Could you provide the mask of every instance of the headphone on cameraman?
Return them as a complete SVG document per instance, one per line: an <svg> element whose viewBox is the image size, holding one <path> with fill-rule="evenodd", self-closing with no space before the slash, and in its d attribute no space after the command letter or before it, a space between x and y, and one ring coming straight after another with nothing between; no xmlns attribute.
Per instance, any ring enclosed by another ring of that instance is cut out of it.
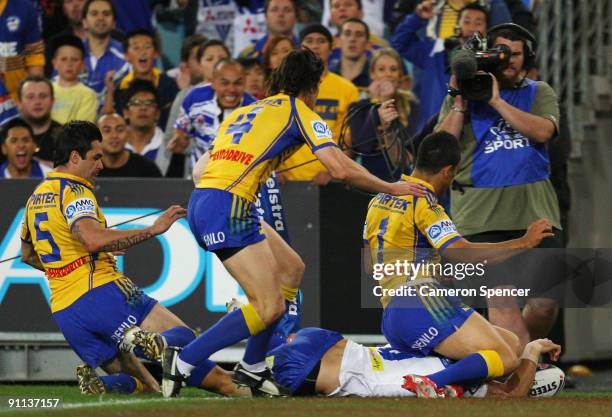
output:
<svg viewBox="0 0 612 417"><path fill-rule="evenodd" d="M494 33L503 30L511 30L520 37L524 45L524 62L523 66L526 71L531 70L535 65L537 42L535 36L530 31L519 25L514 23L502 23L504 24L499 24L492 27L487 31L487 48L493 47Z"/></svg>

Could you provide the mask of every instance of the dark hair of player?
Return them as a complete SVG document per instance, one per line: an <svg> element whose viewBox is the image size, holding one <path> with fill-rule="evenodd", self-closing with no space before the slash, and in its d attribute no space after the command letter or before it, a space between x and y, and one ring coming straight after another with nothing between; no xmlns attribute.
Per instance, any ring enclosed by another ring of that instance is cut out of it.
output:
<svg viewBox="0 0 612 417"><path fill-rule="evenodd" d="M92 141L102 141L102 135L99 129L94 123L87 121L80 121L76 120L68 123L57 129L54 135L54 168L69 163L71 152L76 151L80 156L84 160L88 151L92 149Z"/></svg>
<svg viewBox="0 0 612 417"><path fill-rule="evenodd" d="M125 38L123 42L123 47L125 52L127 52L130 44L130 39L131 39L137 36L142 36L149 37L151 40L154 48L156 52L159 52L160 48L159 42L157 36L153 32L146 29L137 29L128 33Z"/></svg>
<svg viewBox="0 0 612 417"><path fill-rule="evenodd" d="M128 107L129 103L133 96L139 93L143 92L147 92L152 94L156 103L158 108L160 107L160 95L159 91L151 81L140 79L135 79L130 83L128 87L125 91L121 93L121 97L123 100L123 104L124 108Z"/></svg>
<svg viewBox="0 0 612 417"><path fill-rule="evenodd" d="M12 119L4 124L0 130L0 144L6 140L8 136L9 130L19 127L26 129L29 133L31 138L33 139L34 135L32 127L24 120L18 117Z"/></svg>
<svg viewBox="0 0 612 417"><path fill-rule="evenodd" d="M199 62L202 58L204 54L207 49L213 46L219 46L223 48L229 57L231 54L229 50L225 44L221 41L217 39L209 39L201 45L199 47L197 54L197 59Z"/></svg>
<svg viewBox="0 0 612 417"><path fill-rule="evenodd" d="M113 20L116 20L117 14L115 7L112 1L113 0L87 0L84 5L82 12L82 17L84 20L88 13L91 4L97 1L101 1L106 2L110 6L113 17Z"/></svg>
<svg viewBox="0 0 612 417"><path fill-rule="evenodd" d="M318 88L320 80L324 70L324 63L313 52L306 48L293 51L286 56L277 70L273 71L268 81L268 90L270 95L284 93L293 96L298 96L303 93L313 92Z"/></svg>
<svg viewBox="0 0 612 417"><path fill-rule="evenodd" d="M456 167L460 161L460 148L459 143L455 136L447 132L442 131L431 134L425 137L418 149L416 163L416 170L435 175L443 168L449 166Z"/></svg>

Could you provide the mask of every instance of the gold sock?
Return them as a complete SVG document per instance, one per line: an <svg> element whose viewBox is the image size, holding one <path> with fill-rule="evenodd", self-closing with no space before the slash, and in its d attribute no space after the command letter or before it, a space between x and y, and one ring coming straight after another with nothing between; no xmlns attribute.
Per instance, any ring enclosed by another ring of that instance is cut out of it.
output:
<svg viewBox="0 0 612 417"><path fill-rule="evenodd" d="M488 378L494 378L498 377L503 376L505 371L502 359L498 352L493 350L483 350L476 352L481 355L485 361L487 365L488 371Z"/></svg>
<svg viewBox="0 0 612 417"><path fill-rule="evenodd" d="M295 299L299 291L299 288L292 288L281 285L281 289L283 293L284 297L287 301L291 301Z"/></svg>
<svg viewBox="0 0 612 417"><path fill-rule="evenodd" d="M252 304L248 304L241 306L241 310L248 328L251 335L255 335L266 328L265 324Z"/></svg>

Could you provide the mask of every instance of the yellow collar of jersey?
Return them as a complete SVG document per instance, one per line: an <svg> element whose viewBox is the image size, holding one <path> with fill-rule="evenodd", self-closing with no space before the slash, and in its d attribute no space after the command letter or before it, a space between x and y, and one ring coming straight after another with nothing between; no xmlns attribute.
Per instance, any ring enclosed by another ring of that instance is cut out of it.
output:
<svg viewBox="0 0 612 417"><path fill-rule="evenodd" d="M93 185L88 181L81 177L74 175L62 172L52 172L47 174L47 178L61 178L68 179L81 183L90 189L93 189Z"/></svg>
<svg viewBox="0 0 612 417"><path fill-rule="evenodd" d="M408 175L402 174L401 177L404 181L410 181L418 183L423 185L430 190L435 194L435 190L433 186L428 182L424 180L414 177Z"/></svg>
<svg viewBox="0 0 612 417"><path fill-rule="evenodd" d="M124 90L128 88L130 84L135 78L135 73L131 70L120 82L119 89ZM153 83L157 88L159 86L160 72L161 71L157 68L155 66L152 70L154 80Z"/></svg>

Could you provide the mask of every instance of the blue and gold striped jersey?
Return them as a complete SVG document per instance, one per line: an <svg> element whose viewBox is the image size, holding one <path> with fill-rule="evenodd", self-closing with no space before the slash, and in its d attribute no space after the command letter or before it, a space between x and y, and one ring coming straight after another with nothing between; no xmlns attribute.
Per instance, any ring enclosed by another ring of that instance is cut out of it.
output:
<svg viewBox="0 0 612 417"><path fill-rule="evenodd" d="M410 195L396 197L382 193L373 198L369 205L363 234L364 244L369 246L370 254L373 263L393 263L404 260L414 264L425 263L435 263L440 261L437 251L444 248L461 237L457 231L455 226L442 207L438 202L433 186L425 181L414 177L403 175L401 179L422 184L428 189L426 196L421 198ZM380 285L384 288L390 289L396 288L406 283L408 277L404 275L390 275L380 279ZM422 269L423 273L413 278L424 278L429 277L426 269ZM384 307L390 299L383 297L382 302Z"/></svg>
<svg viewBox="0 0 612 417"><path fill-rule="evenodd" d="M111 253L89 253L71 233L71 227L81 219L91 218L106 226L106 221L99 207L89 182L79 177L64 173L53 172L38 186L28 200L21 235L21 239L32 244L43 265L51 292L51 311L55 312L66 308L91 289L122 278L122 274L117 269L114 257Z"/></svg>
<svg viewBox="0 0 612 417"><path fill-rule="evenodd" d="M301 100L285 94L278 94L237 109L223 122L210 150L210 159L205 171L197 184L197 188L213 188L227 191L253 202L255 202L260 183L266 180L282 159L290 155L304 144L313 152L328 146L335 146L330 129L324 121Z"/></svg>

